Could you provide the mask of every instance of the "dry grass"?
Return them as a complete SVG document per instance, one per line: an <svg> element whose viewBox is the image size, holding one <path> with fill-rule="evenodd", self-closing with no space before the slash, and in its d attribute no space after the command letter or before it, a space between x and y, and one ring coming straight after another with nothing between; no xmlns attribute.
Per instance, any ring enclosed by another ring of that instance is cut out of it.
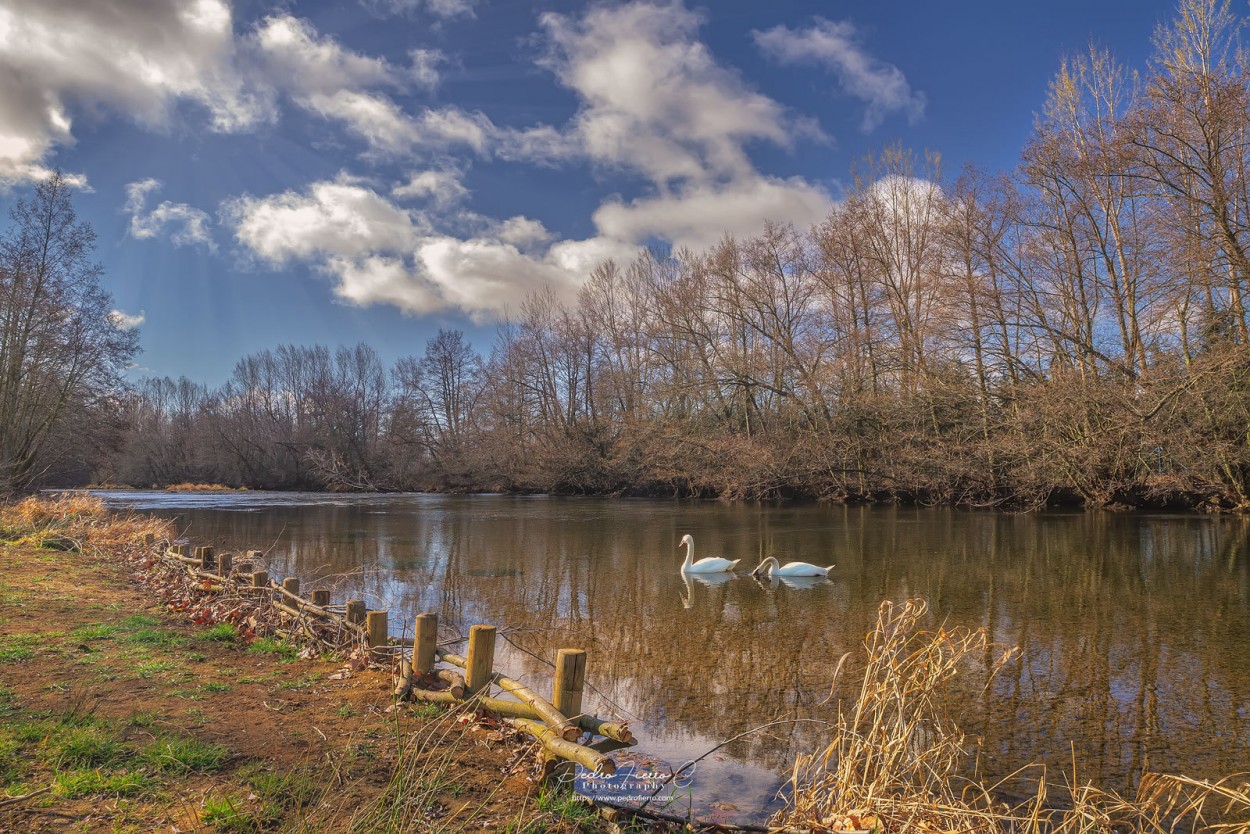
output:
<svg viewBox="0 0 1250 834"><path fill-rule="evenodd" d="M0 537L10 544L99 553L127 553L132 549L141 547L145 534L150 533L157 539L171 539L174 534L173 525L167 521L137 514L124 515L108 511L98 498L82 493L66 493L47 497L32 496L18 502L0 506Z"/></svg>
<svg viewBox="0 0 1250 834"><path fill-rule="evenodd" d="M961 778L972 752L962 732L944 709L950 684L971 661L995 651L990 680L1016 653L992 645L983 630L921 628L928 611L923 600L911 600L899 605L887 601L881 604L876 625L865 641L866 661L858 693L848 706L839 708L833 738L826 750L796 760L789 806L775 816L773 825L812 831L957 832L972 834L1108 834L1115 832L1234 832L1250 834L1250 782L1244 773L1213 783L1175 775L1146 774L1132 800L1078 781L1076 773L1053 785L1040 765L1035 795L1013 806L996 799L996 786L980 784Z"/></svg>

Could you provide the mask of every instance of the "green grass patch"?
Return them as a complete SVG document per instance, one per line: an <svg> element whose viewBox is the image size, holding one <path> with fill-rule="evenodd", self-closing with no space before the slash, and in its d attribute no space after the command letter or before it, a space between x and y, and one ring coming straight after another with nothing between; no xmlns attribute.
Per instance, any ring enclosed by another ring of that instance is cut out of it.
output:
<svg viewBox="0 0 1250 834"><path fill-rule="evenodd" d="M446 712L446 707L442 705L433 703L417 703L410 709L410 714L417 718L430 719L438 717L442 715Z"/></svg>
<svg viewBox="0 0 1250 834"><path fill-rule="evenodd" d="M135 676L144 679L150 678L159 673L177 668L177 664L171 661L158 660L140 664L135 667Z"/></svg>
<svg viewBox="0 0 1250 834"><path fill-rule="evenodd" d="M208 772L218 770L223 767L228 757L228 752L222 745L206 743L192 737L180 736L155 741L141 751L141 759L163 773L183 774L191 772Z"/></svg>
<svg viewBox="0 0 1250 834"><path fill-rule="evenodd" d="M41 644L44 639L42 635L32 634L21 634L0 637L0 663L13 663L29 659L35 655L35 647Z"/></svg>
<svg viewBox="0 0 1250 834"><path fill-rule="evenodd" d="M288 691L301 691L309 689L323 677L318 673L306 673L297 677L279 682L275 688L279 690Z"/></svg>
<svg viewBox="0 0 1250 834"><path fill-rule="evenodd" d="M115 765L128 758L129 752L115 731L106 725L71 726L56 724L51 727L44 739L41 757L53 768L96 768L108 765Z"/></svg>
<svg viewBox="0 0 1250 834"><path fill-rule="evenodd" d="M232 688L230 684L222 682L209 682L204 684L200 687L203 692L223 692L228 691Z"/></svg>
<svg viewBox="0 0 1250 834"><path fill-rule="evenodd" d="M237 637L237 630L233 624L227 623L220 623L210 628L200 635L200 639L211 641L224 642L233 642Z"/></svg>
<svg viewBox="0 0 1250 834"><path fill-rule="evenodd" d="M246 651L249 653L278 655L285 660L294 660L298 654L298 648L271 638L262 637L254 640L249 644Z"/></svg>
<svg viewBox="0 0 1250 834"><path fill-rule="evenodd" d="M535 808L539 811L581 827L591 828L597 820L596 809L571 790L542 785L535 801Z"/></svg>
<svg viewBox="0 0 1250 834"><path fill-rule="evenodd" d="M142 614L137 614L123 619L120 623L121 627L128 630L133 630L153 627L160 624L160 620L150 615Z"/></svg>
<svg viewBox="0 0 1250 834"><path fill-rule="evenodd" d="M68 636L73 640L82 641L112 639L122 628L116 624L110 623L94 623L71 631Z"/></svg>
<svg viewBox="0 0 1250 834"><path fill-rule="evenodd" d="M97 769L64 771L57 773L55 777L56 792L70 799L80 798L88 796L103 795L123 797L141 794L153 788L152 779L141 772L107 772Z"/></svg>
<svg viewBox="0 0 1250 834"><path fill-rule="evenodd" d="M201 820L215 831L225 834L252 834L260 830L260 826L253 814L243 806L243 801L229 796L221 797L205 797L204 807L200 813Z"/></svg>

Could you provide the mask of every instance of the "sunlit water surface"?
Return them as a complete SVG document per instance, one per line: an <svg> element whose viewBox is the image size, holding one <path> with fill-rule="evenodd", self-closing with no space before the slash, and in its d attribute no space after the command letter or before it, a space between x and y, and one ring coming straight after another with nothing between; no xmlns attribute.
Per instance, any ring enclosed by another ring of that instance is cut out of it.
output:
<svg viewBox="0 0 1250 834"><path fill-rule="evenodd" d="M497 668L546 690L551 671L531 654L549 660L560 646L589 651L587 710L629 720L655 770L679 765L760 724L791 719L728 745L697 763L679 809L726 821L760 821L772 811L795 754L824 747L835 705L824 703L838 658L861 647L882 599L926 598L935 623L987 627L995 641L1022 647L1022 656L987 690L960 699L962 727L982 742L979 768L992 779L1038 760L1067 771L1078 761L1080 779L1125 791L1145 769L1212 777L1250 768L1250 562L1247 520L1196 516L1081 513L1011 515L938 509L722 504L553 497L404 495L342 496L280 493L187 494L103 492L109 505L171 517L195 543L268 550L272 576L299 575L307 588L334 581L338 600L350 591L391 612L391 633L406 629L415 614L429 609L464 633L474 622L492 623L510 632L498 649ZM837 566L829 580L762 585L745 575L763 554ZM677 545L685 532L695 536L697 555L741 557L747 570L737 578L681 578Z"/></svg>

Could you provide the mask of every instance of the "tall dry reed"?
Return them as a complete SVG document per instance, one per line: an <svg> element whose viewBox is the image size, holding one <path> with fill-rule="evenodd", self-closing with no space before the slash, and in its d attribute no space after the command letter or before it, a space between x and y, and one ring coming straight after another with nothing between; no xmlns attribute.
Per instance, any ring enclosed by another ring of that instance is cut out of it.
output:
<svg viewBox="0 0 1250 834"><path fill-rule="evenodd" d="M1114 834L1118 832L1232 832L1250 834L1250 782L1245 774L1211 782L1164 774L1145 774L1133 799L1080 782L1075 772L1052 784L1043 765L1034 766L1037 787L1030 798L1010 804L998 798L997 787L963 777L974 750L944 706L951 702L951 685L964 669L990 652L993 658L986 687L1017 651L992 645L985 630L923 627L928 611L926 602L915 599L899 604L882 602L874 630L866 637L864 672L854 699L839 706L832 739L823 751L798 757L791 778L789 803L772 821L775 826L818 832L959 832L969 834ZM837 692L844 663L839 665L833 687Z"/></svg>

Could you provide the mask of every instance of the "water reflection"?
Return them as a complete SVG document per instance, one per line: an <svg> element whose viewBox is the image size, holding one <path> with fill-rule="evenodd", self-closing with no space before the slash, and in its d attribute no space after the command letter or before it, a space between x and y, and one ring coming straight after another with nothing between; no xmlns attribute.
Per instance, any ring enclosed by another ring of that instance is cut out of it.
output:
<svg viewBox="0 0 1250 834"><path fill-rule="evenodd" d="M1250 756L1250 569L1246 518L1058 513L1017 516L936 509L701 505L643 501L501 496L178 496L116 492L108 500L178 518L195 540L235 548L268 547L274 574L298 573L310 587L334 585L337 597L351 590L392 611L392 629L424 609L465 630L473 622L491 622L509 630L499 661L509 674L549 686L549 670L540 659L567 645L590 651L591 710L632 720L647 751L677 764L753 727L778 719L829 719L837 704L822 705L837 658L861 645L881 600L921 595L930 601L932 622L987 627L996 640L1023 647L1022 657L988 690L972 685L959 701L964 727L984 740L983 770L995 778L1039 758L1066 769L1075 749L1082 778L1125 789L1144 768L1168 769L1208 778L1244 768ZM702 762L692 785L696 807L740 795L741 817L755 818L798 751L821 747L828 736L821 724L793 723L751 735ZM681 575L675 546L685 532L693 534L703 551L755 563L764 555L838 566L830 579L781 577L763 583L744 575Z"/></svg>

